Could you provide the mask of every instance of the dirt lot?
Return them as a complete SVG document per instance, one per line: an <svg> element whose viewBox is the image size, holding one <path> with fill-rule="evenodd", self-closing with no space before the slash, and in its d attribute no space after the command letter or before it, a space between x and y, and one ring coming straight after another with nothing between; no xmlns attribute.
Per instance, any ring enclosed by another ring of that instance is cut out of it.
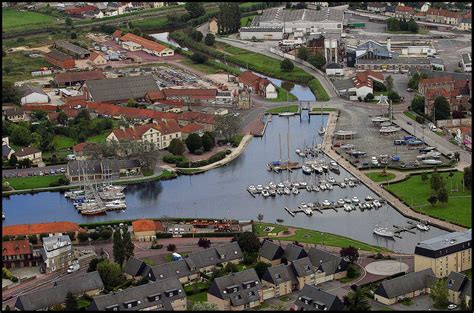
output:
<svg viewBox="0 0 474 313"><path fill-rule="evenodd" d="M43 46L37 47L32 48L24 46L17 47L9 49L9 52L28 51L39 51L45 53L51 52L50 51L50 49L51 45L47 45Z"/></svg>

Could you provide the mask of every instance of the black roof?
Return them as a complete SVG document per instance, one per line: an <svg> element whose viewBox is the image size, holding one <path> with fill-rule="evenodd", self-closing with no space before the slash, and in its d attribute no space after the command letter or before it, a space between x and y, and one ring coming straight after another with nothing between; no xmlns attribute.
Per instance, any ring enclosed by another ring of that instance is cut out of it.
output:
<svg viewBox="0 0 474 313"><path fill-rule="evenodd" d="M297 277L304 277L317 272L319 266L314 266L311 262L310 257L306 257L296 260L295 259L292 263L295 273Z"/></svg>
<svg viewBox="0 0 474 313"><path fill-rule="evenodd" d="M118 173L120 169L132 169L140 166L139 160L127 160L105 159L100 160L92 160L70 161L67 165L69 175L82 175L84 170L88 174L116 173Z"/></svg>
<svg viewBox="0 0 474 313"><path fill-rule="evenodd" d="M433 272L431 268L416 272L411 273L398 277L388 280L383 281L379 287L374 293L388 299L389 299L404 295L408 293L423 289L429 287L435 283L437 279Z"/></svg>
<svg viewBox="0 0 474 313"><path fill-rule="evenodd" d="M296 284L297 282L292 265L288 265L283 264L276 266L268 267L267 270L262 277L262 279L275 285L278 285L286 282L291 281L292 284Z"/></svg>
<svg viewBox="0 0 474 313"><path fill-rule="evenodd" d="M212 283L211 287L208 289L208 293L218 298L225 300L230 300L231 306L238 306L260 300L260 296L259 292L261 288L261 283L254 268L252 268L247 270L216 278Z"/></svg>
<svg viewBox="0 0 474 313"><path fill-rule="evenodd" d="M329 293L318 288L318 287L305 284L304 288L299 292L295 305L297 306L297 310L312 311L341 311L344 309L344 305L342 301L335 295Z"/></svg>
<svg viewBox="0 0 474 313"><path fill-rule="evenodd" d="M338 63L331 63L327 65L326 64L326 69L342 69L343 67L344 66Z"/></svg>
<svg viewBox="0 0 474 313"><path fill-rule="evenodd" d="M259 256L263 257L269 260L273 260L280 259L284 254L284 249L280 246L269 240L265 239L263 242L259 252Z"/></svg>
<svg viewBox="0 0 474 313"><path fill-rule="evenodd" d="M298 259L303 258L307 256L307 254L303 247L291 243L286 246L284 255L287 260L287 261L291 262Z"/></svg>
<svg viewBox="0 0 474 313"><path fill-rule="evenodd" d="M457 292L462 292L468 284L469 279L468 278L468 277L461 273L456 272L452 271L447 278L447 283L448 289Z"/></svg>
<svg viewBox="0 0 474 313"><path fill-rule="evenodd" d="M95 80L87 80L85 83L94 101L99 102L124 100L125 99L131 99L144 98L149 91L159 91L159 88L155 80L152 75L143 75L139 76L133 76Z"/></svg>
<svg viewBox="0 0 474 313"><path fill-rule="evenodd" d="M146 267L146 263L141 260L131 256L127 261L124 266L123 268L123 272L130 275L134 277L139 276L142 274Z"/></svg>
<svg viewBox="0 0 474 313"><path fill-rule="evenodd" d="M318 267L322 271L323 271L328 275L343 271L347 269L348 263L339 256L332 254L322 250L313 247L307 252L313 266Z"/></svg>

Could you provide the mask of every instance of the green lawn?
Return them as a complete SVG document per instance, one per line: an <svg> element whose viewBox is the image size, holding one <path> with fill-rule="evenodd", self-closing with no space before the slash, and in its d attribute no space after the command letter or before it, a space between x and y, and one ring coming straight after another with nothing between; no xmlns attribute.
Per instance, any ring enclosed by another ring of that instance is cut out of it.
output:
<svg viewBox="0 0 474 313"><path fill-rule="evenodd" d="M85 308L87 308L91 303L91 302L85 299L78 299L77 301L78 309Z"/></svg>
<svg viewBox="0 0 474 313"><path fill-rule="evenodd" d="M187 300L195 302L207 302L207 292L203 292L196 294L188 296L187 295Z"/></svg>
<svg viewBox="0 0 474 313"><path fill-rule="evenodd" d="M69 137L58 135L57 135L53 137L53 145L56 150L71 148L75 145L75 140Z"/></svg>
<svg viewBox="0 0 474 313"><path fill-rule="evenodd" d="M133 25L134 29L136 27L140 28L140 30L144 32L157 30L168 26L168 19L165 17L158 17L156 18L133 21Z"/></svg>
<svg viewBox="0 0 474 313"><path fill-rule="evenodd" d="M326 107L328 108L323 107L322 109L320 108L312 108L312 110L310 111L315 112L319 112L324 111L322 112L329 111L335 111L339 110L335 108Z"/></svg>
<svg viewBox="0 0 474 313"><path fill-rule="evenodd" d="M43 27L46 25L56 24L56 18L52 16L47 15L40 13L29 11L20 11L15 9L9 8L2 8L2 32L13 30L17 30L39 28Z"/></svg>
<svg viewBox="0 0 474 313"><path fill-rule="evenodd" d="M262 237L269 236L269 233L264 231L264 230L267 226L271 227L275 227L274 228L271 232L272 234L276 234L287 230L288 229L287 227L269 223L265 223L257 222L253 224L253 231L258 235L256 236Z"/></svg>
<svg viewBox="0 0 474 313"><path fill-rule="evenodd" d="M366 177L367 175L372 181L377 182L384 182L388 180L390 180L396 177L396 175L392 173L388 172L387 171L387 175L385 176L382 175L382 172L374 172L370 173L366 173Z"/></svg>
<svg viewBox="0 0 474 313"><path fill-rule="evenodd" d="M412 113L408 111L405 111L403 112L404 114L405 115L414 121L416 121L416 116Z"/></svg>
<svg viewBox="0 0 474 313"><path fill-rule="evenodd" d="M33 78L32 77L31 74L32 71L36 71L43 67L47 67L52 66L42 58L31 58L26 55L22 52L8 52L5 57L2 58L2 70L3 80L14 81L19 81Z"/></svg>
<svg viewBox="0 0 474 313"><path fill-rule="evenodd" d="M298 112L298 105L291 105L289 106L283 106L270 109L267 110L266 113L276 114L286 112L294 112L294 113Z"/></svg>
<svg viewBox="0 0 474 313"><path fill-rule="evenodd" d="M106 139L106 138L111 132L112 131L108 131L102 134L90 137L86 139L87 142L100 143L105 143Z"/></svg>
<svg viewBox="0 0 474 313"><path fill-rule="evenodd" d="M453 177L453 187L456 187L457 182L460 192L451 192L451 179L447 173L441 173L441 177L446 181L446 189L448 190L449 198L448 203L437 203L432 207L427 200L432 193L429 180L423 182L420 175L412 175L408 180L386 186L387 189L392 192L416 211L425 214L459 224L467 227L471 227L471 221L472 211L471 207L472 199L471 191L467 189L462 193L462 183L463 173L457 171Z"/></svg>
<svg viewBox="0 0 474 313"><path fill-rule="evenodd" d="M56 182L62 177L66 177L63 175L54 175L50 176L45 176L23 177L8 178L6 181L10 183L10 186L17 190L33 189L40 188L44 188L49 187L50 183Z"/></svg>
<svg viewBox="0 0 474 313"><path fill-rule="evenodd" d="M241 18L240 23L241 26L244 27L249 26L255 16L258 16L256 15L249 15L251 16L246 16Z"/></svg>
<svg viewBox="0 0 474 313"><path fill-rule="evenodd" d="M187 294L190 293L191 293L195 290L196 286L198 290L202 290L207 289L209 288L211 284L208 282L198 282L196 283L195 283L185 286L184 289Z"/></svg>
<svg viewBox="0 0 474 313"><path fill-rule="evenodd" d="M146 264L150 266L152 266L156 265L154 261L148 258L143 258L142 261Z"/></svg>
<svg viewBox="0 0 474 313"><path fill-rule="evenodd" d="M314 78L308 84L308 85L315 96L317 101L329 101L329 97L326 91L319 81L318 79Z"/></svg>
<svg viewBox="0 0 474 313"><path fill-rule="evenodd" d="M274 99L267 99L273 102L287 102L287 91L280 87L277 87L278 95L278 97ZM288 101L296 101L297 99L298 98L291 93L288 93Z"/></svg>
<svg viewBox="0 0 474 313"><path fill-rule="evenodd" d="M386 96L388 95L388 91L375 91L374 94L374 96L378 96L382 95Z"/></svg>
<svg viewBox="0 0 474 313"><path fill-rule="evenodd" d="M219 68L212 66L206 63L201 64L197 64L187 58L180 61L180 62L197 70L203 73L208 74L215 74L221 71Z"/></svg>

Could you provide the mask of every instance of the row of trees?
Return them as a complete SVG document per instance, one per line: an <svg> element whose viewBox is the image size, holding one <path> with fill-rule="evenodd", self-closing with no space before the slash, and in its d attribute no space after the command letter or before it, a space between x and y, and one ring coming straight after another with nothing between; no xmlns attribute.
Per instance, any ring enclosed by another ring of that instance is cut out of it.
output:
<svg viewBox="0 0 474 313"><path fill-rule="evenodd" d="M326 59L325 59L324 55L317 51L311 54L307 47L302 47L300 48L299 48L297 53L297 57L305 61L306 61L315 67L319 69L322 69L326 63Z"/></svg>
<svg viewBox="0 0 474 313"><path fill-rule="evenodd" d="M387 20L387 30L390 31L408 31L413 33L417 33L419 29L419 27L415 20L412 18L407 22L405 18L399 19L392 17Z"/></svg>
<svg viewBox="0 0 474 313"><path fill-rule="evenodd" d="M448 203L449 195L446 188L446 183L441 176L435 167L434 171L431 175L430 181L430 185L432 190L432 195L428 198L428 202L433 205L438 201L444 203ZM426 172L424 172L421 177L423 181L426 181L428 177ZM454 173L450 172L450 177L453 177Z"/></svg>
<svg viewBox="0 0 474 313"><path fill-rule="evenodd" d="M240 25L241 13L238 2L224 2L219 4L219 12L217 18L219 22L218 26L218 30L219 34L229 34L238 32Z"/></svg>

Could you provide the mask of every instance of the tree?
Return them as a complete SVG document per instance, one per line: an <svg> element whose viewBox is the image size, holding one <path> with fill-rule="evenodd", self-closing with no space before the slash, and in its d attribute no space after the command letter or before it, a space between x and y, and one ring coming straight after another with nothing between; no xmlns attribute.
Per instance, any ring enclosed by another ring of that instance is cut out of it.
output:
<svg viewBox="0 0 474 313"><path fill-rule="evenodd" d="M89 233L85 231L81 232L79 232L77 237L78 237L79 242L83 242L87 241L89 237Z"/></svg>
<svg viewBox="0 0 474 313"><path fill-rule="evenodd" d="M257 273L258 277L261 279L266 271L268 267L271 267L271 265L267 263L263 262L259 261L261 262L257 262L254 268Z"/></svg>
<svg viewBox="0 0 474 313"><path fill-rule="evenodd" d="M175 155L183 155L183 154L185 151L185 147L181 139L175 138L170 142L168 149L169 152Z"/></svg>
<svg viewBox="0 0 474 313"><path fill-rule="evenodd" d="M288 72L293 70L294 68L294 64L288 59L286 58L280 63L280 67L282 71L286 71Z"/></svg>
<svg viewBox="0 0 474 313"><path fill-rule="evenodd" d="M132 241L130 232L126 229L123 232L122 236L122 240L124 245L124 254L125 260L127 260L132 256L134 255L134 245Z"/></svg>
<svg viewBox="0 0 474 313"><path fill-rule="evenodd" d="M185 8L186 10L189 14L190 18L196 18L201 16L205 14L205 9L202 2L186 2L185 4Z"/></svg>
<svg viewBox="0 0 474 313"><path fill-rule="evenodd" d="M393 79L391 75L390 75L386 78L385 82L387 83L385 84L388 90L391 91L393 88Z"/></svg>
<svg viewBox="0 0 474 313"><path fill-rule="evenodd" d="M471 189L472 183L472 167L470 166L465 168L464 169L463 174L464 186L469 189Z"/></svg>
<svg viewBox="0 0 474 313"><path fill-rule="evenodd" d="M190 57L191 60L195 63L200 64L205 63L208 59L209 58L205 55L199 52L194 52Z"/></svg>
<svg viewBox="0 0 474 313"><path fill-rule="evenodd" d="M432 205L430 206L434 206L438 200L436 195L432 195L426 200Z"/></svg>
<svg viewBox="0 0 474 313"><path fill-rule="evenodd" d="M137 104L135 100L133 99L128 99L127 103L127 107L137 107Z"/></svg>
<svg viewBox="0 0 474 313"><path fill-rule="evenodd" d="M208 239L204 238L200 238L198 242L198 246L204 248L209 248L211 245L211 241Z"/></svg>
<svg viewBox="0 0 474 313"><path fill-rule="evenodd" d="M65 24L70 27L74 26L73 25L73 22L71 18L69 17L68 16L65 20Z"/></svg>
<svg viewBox="0 0 474 313"><path fill-rule="evenodd" d="M433 301L433 306L438 309L446 309L449 303L448 296L449 298L449 294L446 281L445 279L439 279L430 289L430 297Z"/></svg>
<svg viewBox="0 0 474 313"><path fill-rule="evenodd" d="M173 252L176 251L176 245L174 244L169 244L167 247L167 251Z"/></svg>
<svg viewBox="0 0 474 313"><path fill-rule="evenodd" d="M251 232L243 232L238 235L237 240L238 243L243 252L253 253L257 253L259 251L260 247L260 242L257 235L255 233Z"/></svg>
<svg viewBox="0 0 474 313"><path fill-rule="evenodd" d="M358 272L358 271L353 264L349 264L347 268L347 278L355 278L357 276Z"/></svg>
<svg viewBox="0 0 474 313"><path fill-rule="evenodd" d="M86 109L81 109L78 114L74 119L74 123L77 124L78 124L82 121L89 121L91 120L89 111Z"/></svg>
<svg viewBox="0 0 474 313"><path fill-rule="evenodd" d="M66 125L67 123L69 118L68 117L65 113L66 112L60 111L57 118L58 123L63 124L61 125Z"/></svg>
<svg viewBox="0 0 474 313"><path fill-rule="evenodd" d="M418 90L418 85L421 78L419 73L415 73L410 79L408 83L408 87L415 90Z"/></svg>
<svg viewBox="0 0 474 313"><path fill-rule="evenodd" d="M444 185L438 190L437 195L438 201L442 203L447 203L449 198L449 196L446 188Z"/></svg>
<svg viewBox="0 0 474 313"><path fill-rule="evenodd" d="M55 304L48 309L51 311L64 311L63 305L59 303L58 303L56 304Z"/></svg>
<svg viewBox="0 0 474 313"><path fill-rule="evenodd" d="M417 33L419 28L418 24L417 24L413 18L412 17L409 21L407 27L408 25L408 31L412 32L413 33Z"/></svg>
<svg viewBox="0 0 474 313"><path fill-rule="evenodd" d="M348 246L348 247L341 248L340 252L340 256L343 258L347 258L349 262L354 263L358 261L359 255L357 248L356 248L352 246Z"/></svg>
<svg viewBox="0 0 474 313"><path fill-rule="evenodd" d="M78 309L78 305L77 300L72 293L72 292L69 291L66 295L65 306L65 311L77 311Z"/></svg>
<svg viewBox="0 0 474 313"><path fill-rule="evenodd" d="M372 93L368 93L365 98L367 100L373 100L374 99L374 95Z"/></svg>
<svg viewBox="0 0 474 313"><path fill-rule="evenodd" d="M219 5L219 11L217 17L219 24L218 30L220 34L226 34L235 33L239 31L240 25L241 13L239 3L235 2L221 2Z"/></svg>
<svg viewBox="0 0 474 313"><path fill-rule="evenodd" d="M428 174L426 172L422 172L421 176L421 180L424 182L426 182L428 179Z"/></svg>
<svg viewBox="0 0 474 313"><path fill-rule="evenodd" d="M260 213L257 215L257 219L261 222L263 220L264 216L262 213Z"/></svg>
<svg viewBox="0 0 474 313"><path fill-rule="evenodd" d="M440 120L449 119L451 112L450 106L446 98L442 96L439 96L435 99L434 104L435 116L435 120Z"/></svg>
<svg viewBox="0 0 474 313"><path fill-rule="evenodd" d="M190 311L218 311L218 309L217 304L208 302L193 302L192 307L191 305Z"/></svg>
<svg viewBox="0 0 474 313"><path fill-rule="evenodd" d="M190 37L194 40L198 42L202 42L201 41L203 37L203 36L202 32L201 32L197 30L193 30L190 35Z"/></svg>
<svg viewBox="0 0 474 313"><path fill-rule="evenodd" d="M210 33L209 33L205 36L205 40L204 41L207 46L213 46L215 42L215 38L214 34Z"/></svg>
<svg viewBox="0 0 474 313"><path fill-rule="evenodd" d="M123 263L125 259L125 248L120 229L119 229L114 232L113 239L113 254L115 262L122 266Z"/></svg>
<svg viewBox="0 0 474 313"><path fill-rule="evenodd" d="M387 91L387 87L384 84L377 81L373 81L373 87L374 91Z"/></svg>
<svg viewBox="0 0 474 313"><path fill-rule="evenodd" d="M205 152L206 151L210 151L215 146L215 142L213 137L207 132L206 133L205 132L201 138L202 140L202 146Z"/></svg>
<svg viewBox="0 0 474 313"><path fill-rule="evenodd" d="M443 185L443 181L437 169L435 169L432 174L430 179L431 189L435 192L437 192Z"/></svg>
<svg viewBox="0 0 474 313"><path fill-rule="evenodd" d="M8 165L14 167L12 166L16 166L18 162L17 158L15 154L12 154L9 160L8 161Z"/></svg>
<svg viewBox="0 0 474 313"><path fill-rule="evenodd" d="M97 266L97 270L105 286L109 289L111 289L121 284L123 280L121 266L118 264L108 260L102 260Z"/></svg>
<svg viewBox="0 0 474 313"><path fill-rule="evenodd" d="M309 53L307 48L306 47L302 47L298 49L297 57L305 61L307 61L309 56Z"/></svg>
<svg viewBox="0 0 474 313"><path fill-rule="evenodd" d="M387 98L395 103L401 102L399 101L401 100L400 96L396 91L390 90L387 95Z"/></svg>
<svg viewBox="0 0 474 313"><path fill-rule="evenodd" d="M103 260L98 258L93 258L89 263L88 267L87 272L92 272L97 270L97 268L98 264Z"/></svg>
<svg viewBox="0 0 474 313"><path fill-rule="evenodd" d="M193 153L197 150L201 148L203 144L202 142L202 138L197 134L195 133L191 133L186 139L186 145L188 149L191 153Z"/></svg>
<svg viewBox="0 0 474 313"><path fill-rule="evenodd" d="M113 234L113 229L112 231L111 227L103 227L98 233L101 240L107 240L111 238Z"/></svg>
<svg viewBox="0 0 474 313"><path fill-rule="evenodd" d="M70 38L74 40L77 39L77 34L75 32L71 32L70 37Z"/></svg>
<svg viewBox="0 0 474 313"><path fill-rule="evenodd" d="M425 97L418 95L416 95L412 100L410 108L413 111L419 114L424 114Z"/></svg>
<svg viewBox="0 0 474 313"><path fill-rule="evenodd" d="M19 92L17 88L15 87L13 82L7 81L2 81L2 103L7 103L20 104L20 99L21 97Z"/></svg>
<svg viewBox="0 0 474 313"><path fill-rule="evenodd" d="M367 298L367 294L363 288L358 288L353 292L349 292L345 297L344 295L343 301L347 311L369 311L371 307L369 302Z"/></svg>
<svg viewBox="0 0 474 313"><path fill-rule="evenodd" d="M142 36L143 34L140 28L136 27L134 28L130 31L131 33L136 35L138 36Z"/></svg>
<svg viewBox="0 0 474 313"><path fill-rule="evenodd" d="M315 52L315 53L310 56L309 55L308 61L310 64L319 69L323 69L321 68L326 64L326 60L324 55L318 52Z"/></svg>
<svg viewBox="0 0 474 313"><path fill-rule="evenodd" d="M236 117L230 114L223 116L219 115L215 117L215 134L218 134L230 140L240 131L241 120L240 115Z"/></svg>

